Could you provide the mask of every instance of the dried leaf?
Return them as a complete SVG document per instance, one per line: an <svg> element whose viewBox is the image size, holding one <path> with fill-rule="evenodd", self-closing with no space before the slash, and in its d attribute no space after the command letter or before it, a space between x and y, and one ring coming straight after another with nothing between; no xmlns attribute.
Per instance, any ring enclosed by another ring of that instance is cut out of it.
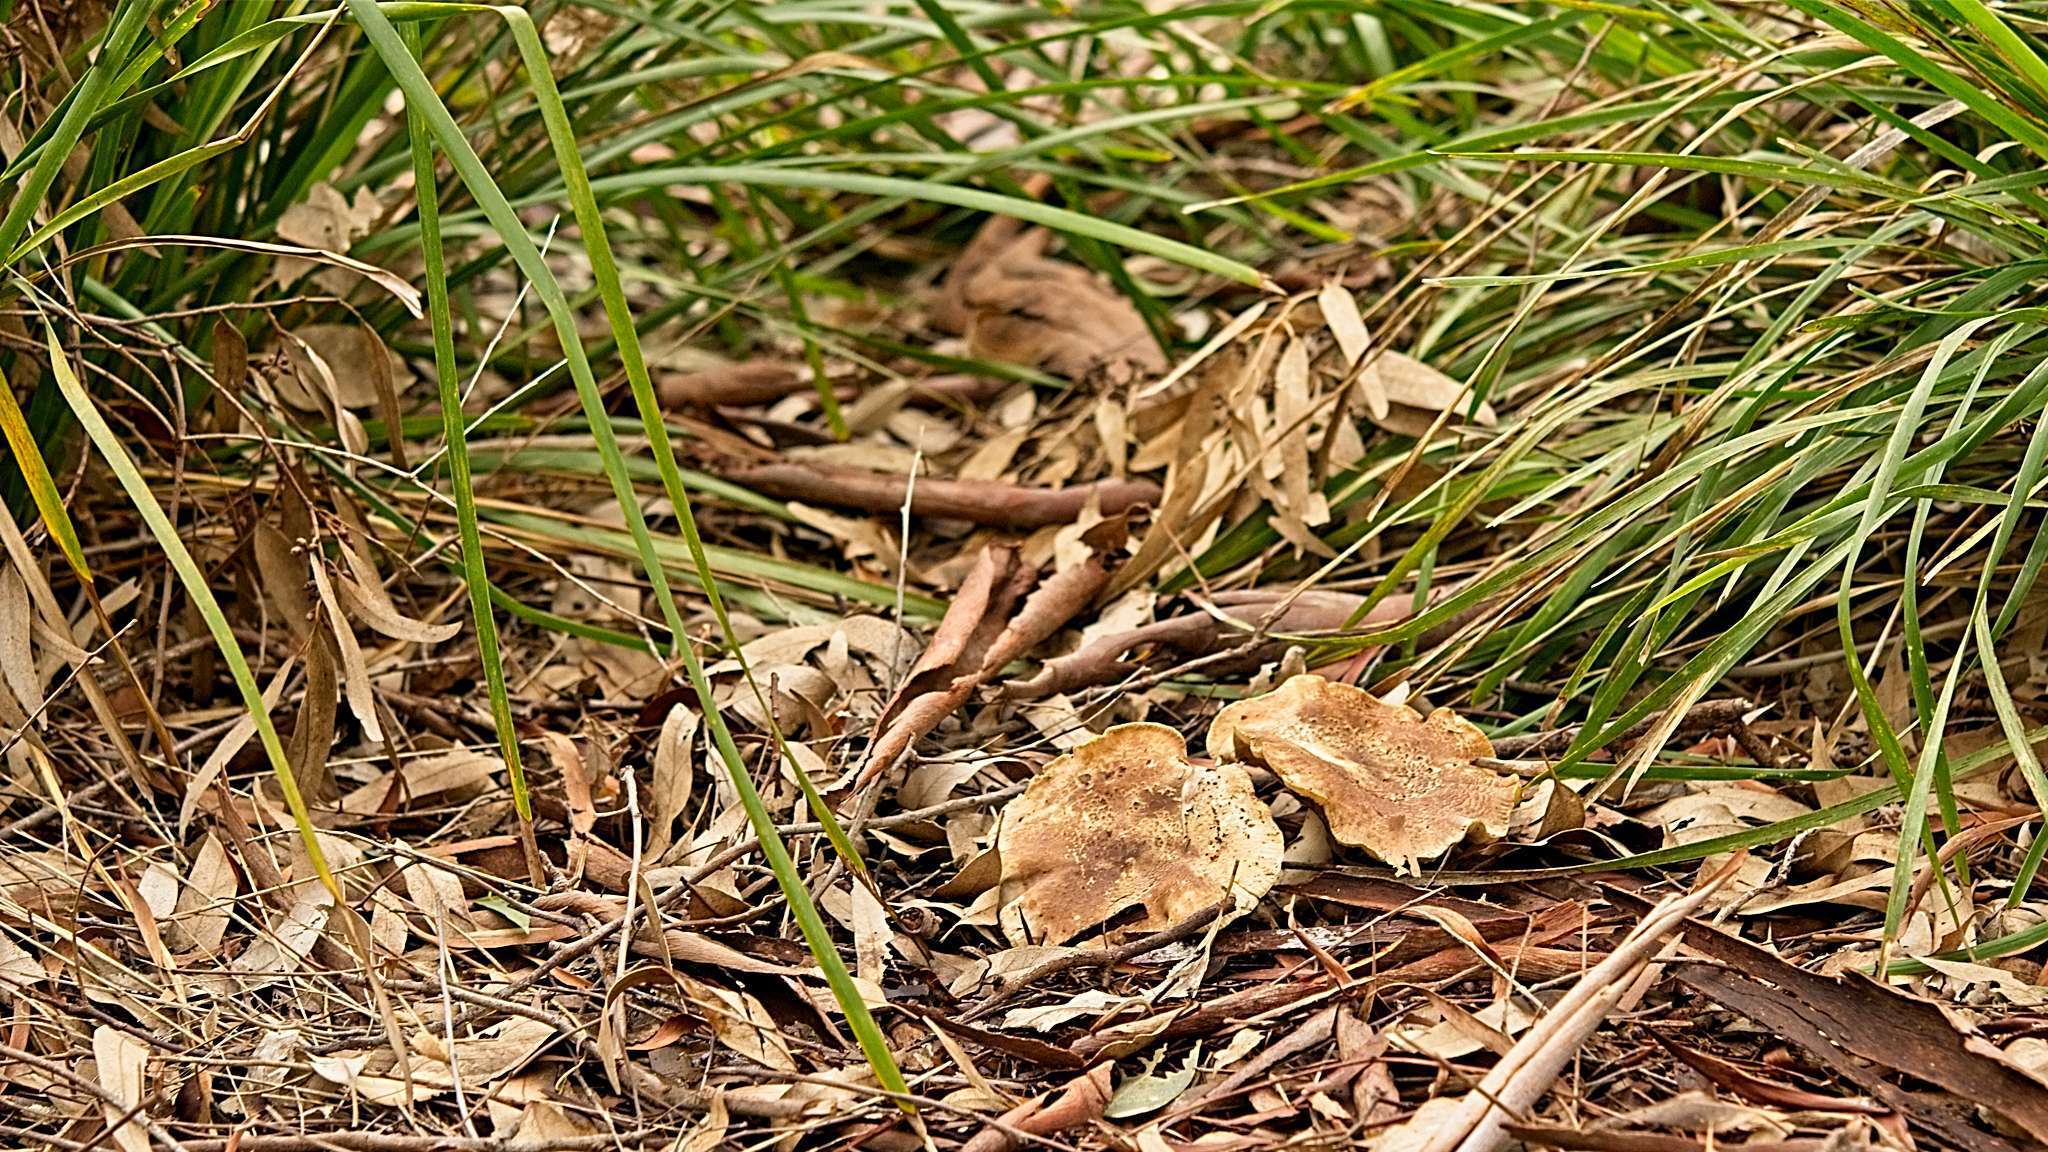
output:
<svg viewBox="0 0 2048 1152"><path fill-rule="evenodd" d="M45 970L32 954L4 934L0 934L0 1003L10 1002L17 994L26 993L45 977Z"/></svg>
<svg viewBox="0 0 2048 1152"><path fill-rule="evenodd" d="M450 931L458 931L467 925L466 900L460 878L452 871L425 861L416 861L403 868L401 874L408 898L416 909L426 920L428 938L437 938L444 926Z"/></svg>
<svg viewBox="0 0 2048 1152"><path fill-rule="evenodd" d="M692 747L700 720L696 712L681 703L673 705L664 721L654 747L652 780L647 801L651 812L645 858L658 861L673 842L674 822L686 809L692 793L693 771Z"/></svg>
<svg viewBox="0 0 2048 1152"><path fill-rule="evenodd" d="M255 735L255 720L245 711L240 715L187 783L179 814L178 829L181 833L188 827L204 796L227 765ZM294 661L288 657L262 691L266 708L275 708L295 667Z"/></svg>
<svg viewBox="0 0 2048 1152"><path fill-rule="evenodd" d="M855 882L850 885L849 916L854 936L856 961L856 976L881 987L885 973L886 950L892 936L888 910L865 884Z"/></svg>
<svg viewBox="0 0 2048 1152"><path fill-rule="evenodd" d="M309 634L314 610L312 599L307 595L305 569L286 530L266 519L257 521L249 540L249 547L260 589L295 640L302 640Z"/></svg>
<svg viewBox="0 0 2048 1152"><path fill-rule="evenodd" d="M324 642L308 645L307 676L300 707L287 744L287 758L301 787L315 799L324 802L333 800L339 792L328 761L336 733L336 713L339 699L334 650Z"/></svg>
<svg viewBox="0 0 2048 1152"><path fill-rule="evenodd" d="M93 1032L93 1052L99 1082L110 1098L102 1102L102 1109L111 1131L110 1142L121 1152L148 1152L151 1142L139 1116L145 1097L149 1047L125 1032L107 1025L98 1025Z"/></svg>
<svg viewBox="0 0 2048 1152"><path fill-rule="evenodd" d="M305 247L345 254L354 239L375 225L382 209L369 186L359 187L353 204L330 184L323 181L314 185L305 201L288 205L278 221L275 231L280 239Z"/></svg>
<svg viewBox="0 0 2048 1152"><path fill-rule="evenodd" d="M1404 705L1384 704L1367 691L1312 675L1293 676L1273 693L1229 705L1212 723L1206 744L1216 760L1258 763L1274 771L1287 786L1320 804L1336 840L1362 848L1397 867L1441 855L1472 834L1495 839L1505 834L1518 792L1518 781L1474 762L1493 753L1490 743L1476 727L1444 708L1425 718Z"/></svg>
<svg viewBox="0 0 2048 1152"><path fill-rule="evenodd" d="M163 861L152 861L143 868L135 883L135 889L149 915L160 922L173 915L178 892L178 879L174 870Z"/></svg>
<svg viewBox="0 0 2048 1152"><path fill-rule="evenodd" d="M1318 302L1325 323L1338 345L1346 368L1356 366L1370 348L1371 339L1355 298L1339 278L1332 278L1324 284L1318 295Z"/></svg>
<svg viewBox="0 0 2048 1152"><path fill-rule="evenodd" d="M343 672L343 695L362 728L365 738L374 743L381 743L384 738L376 707L376 700L363 654L354 632L337 601L333 586L326 574L324 563L317 556L312 559L311 569L315 586L326 613Z"/></svg>
<svg viewBox="0 0 2048 1152"><path fill-rule="evenodd" d="M21 575L11 564L0 564L0 685L12 694L24 715L32 716L40 712L45 703L31 647L32 613L26 584Z"/></svg>
<svg viewBox="0 0 2048 1152"><path fill-rule="evenodd" d="M527 1101L512 1135L513 1140L535 1144L576 1139L596 1134L598 1129L579 1115L568 1111L560 1104L545 1100Z"/></svg>
<svg viewBox="0 0 2048 1152"><path fill-rule="evenodd" d="M38 850L17 850L0 854L0 901L15 904L34 912L56 917L63 911L74 908L84 895L83 865L64 852Z"/></svg>
<svg viewBox="0 0 2048 1152"><path fill-rule="evenodd" d="M1336 341L1346 369L1355 368L1371 348L1371 339L1355 298L1338 278L1327 281L1318 296L1319 307L1331 335ZM1384 377L1376 364L1360 376L1359 386L1369 416L1377 422L1388 416L1389 400Z"/></svg>
<svg viewBox="0 0 2048 1152"><path fill-rule="evenodd" d="M1460 421L1471 399L1465 385L1429 365L1398 352L1384 352L1367 370L1365 374L1376 378L1375 385L1391 404L1384 413L1367 413L1375 424L1402 435L1420 436L1440 413L1451 410L1453 423ZM1471 420L1481 427L1493 427L1497 422L1497 415L1490 405L1481 402Z"/></svg>
<svg viewBox="0 0 2048 1152"><path fill-rule="evenodd" d="M479 1092L523 1068L559 1036L552 1025L523 1016L513 1016L475 1036L459 1037L451 1045L433 1034L415 1035L409 1060L413 1100L426 1099L452 1089L458 1078L466 1091ZM408 1089L405 1080L393 1066L382 1074L357 1075L350 1084L367 1102L396 1107L405 1101Z"/></svg>
<svg viewBox="0 0 2048 1152"><path fill-rule="evenodd" d="M1086 268L1045 257L1051 233L1037 227L1023 231L1015 220L995 216L958 259L944 282L944 298L935 318L944 326L966 333L976 356L1042 368L1073 379L1099 378L1118 383L1166 371L1166 361L1137 308Z"/></svg>
<svg viewBox="0 0 2048 1152"><path fill-rule="evenodd" d="M398 785L401 797L416 802L448 792L464 792L488 783L500 762L495 754L469 750L458 750L409 761L402 766ZM393 785L392 774L387 772L346 794L340 802L341 811L357 815L375 814Z"/></svg>
<svg viewBox="0 0 2048 1152"><path fill-rule="evenodd" d="M1191 765L1179 733L1155 723L1115 726L1100 738L1050 762L1004 812L997 840L1002 866L1000 923L1012 944L1064 942L1129 907L1143 904L1146 914L1132 927L1152 931L1171 925L1231 893L1243 904L1264 896L1278 877L1283 847L1281 834L1242 767Z"/></svg>
<svg viewBox="0 0 2048 1152"><path fill-rule="evenodd" d="M1165 1074L1149 1073L1129 1078L1119 1085L1103 1112L1104 1119L1123 1120L1151 1114L1165 1108L1179 1098L1192 1083L1199 1069L1200 1050L1198 1045L1178 1071Z"/></svg>
<svg viewBox="0 0 2048 1152"><path fill-rule="evenodd" d="M219 838L210 832L202 842L176 901L172 921L167 927L172 946L208 954L217 951L230 921L232 904L238 890L238 877Z"/></svg>
<svg viewBox="0 0 2048 1152"><path fill-rule="evenodd" d="M713 1089L708 1107L700 1120L678 1138L670 1152L714 1152L727 1146L726 1137L729 1120L729 1113L724 1091Z"/></svg>
<svg viewBox="0 0 2048 1152"><path fill-rule="evenodd" d="M718 1038L737 1053L769 1069L780 1071L795 1071L796 1065L786 1042L777 1029L772 1018L760 1001L748 993L728 990L687 976L681 976L680 981L687 996L704 1014Z"/></svg>
<svg viewBox="0 0 2048 1152"><path fill-rule="evenodd" d="M285 916L272 922L270 929L233 960L229 967L233 971L271 980L294 973L317 944L333 910L333 897L322 887L312 885L301 889L299 897Z"/></svg>
<svg viewBox="0 0 2048 1152"><path fill-rule="evenodd" d="M1297 339L1289 342L1276 367L1274 405L1281 482L1274 526L1286 540L1320 554L1330 550L1311 530L1329 521L1330 515L1326 497L1310 473L1309 419L1316 405L1310 393L1310 364L1305 342Z"/></svg>
<svg viewBox="0 0 2048 1152"><path fill-rule="evenodd" d="M397 609L382 586L377 584L361 584L344 576L334 582L338 597L354 616L379 633L392 639L423 644L434 644L447 640L460 632L462 624L458 621L441 624L431 624L405 615Z"/></svg>

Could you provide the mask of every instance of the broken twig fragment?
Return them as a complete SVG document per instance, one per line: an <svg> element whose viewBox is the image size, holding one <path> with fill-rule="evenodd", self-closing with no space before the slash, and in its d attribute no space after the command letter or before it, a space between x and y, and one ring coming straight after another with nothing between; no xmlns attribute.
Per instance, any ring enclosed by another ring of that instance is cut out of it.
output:
<svg viewBox="0 0 2048 1152"><path fill-rule="evenodd" d="M908 495L912 516L962 520L988 527L1023 530L1074 522L1092 502L1105 517L1157 502L1161 489L1148 481L1104 480L1061 488L1044 488L994 481L954 480L920 477L910 486L908 476L843 467L776 462L751 465L725 472L725 478L774 498L882 513L900 512Z"/></svg>

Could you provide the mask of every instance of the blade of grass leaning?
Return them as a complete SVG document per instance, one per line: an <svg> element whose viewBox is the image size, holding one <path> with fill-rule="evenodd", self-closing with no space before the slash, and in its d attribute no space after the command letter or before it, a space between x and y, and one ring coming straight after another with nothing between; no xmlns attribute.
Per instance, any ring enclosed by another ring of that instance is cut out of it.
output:
<svg viewBox="0 0 2048 1152"><path fill-rule="evenodd" d="M873 886L862 859L823 796L789 750L769 702L745 656L712 571L648 369L605 226L537 30L523 9L500 10L519 48L574 209L607 318L666 493L678 519L690 556L727 646L761 707L781 761L789 766L806 801L839 858L864 882ZM809 907L807 888L790 860L788 870L776 869L777 878L869 1061L884 1086L900 1093L908 1091L883 1035L870 1016L815 907ZM708 730L743 798L751 792L761 816L754 828L767 856L770 842L787 861L787 852L759 800L701 662L687 638L678 637L678 650Z"/></svg>
<svg viewBox="0 0 2048 1152"><path fill-rule="evenodd" d="M511 32L535 94L582 237L586 253L639 416L666 494L675 510L700 580L735 656L738 648L696 526L693 509L667 428L665 416L655 392L605 224L549 66L545 48L529 15L519 8L498 9ZM695 656L680 633L675 639L688 667Z"/></svg>
<svg viewBox="0 0 2048 1152"><path fill-rule="evenodd" d="M648 169L594 181L594 191L602 193L643 191L670 185L729 183L748 186L807 189L945 204L1010 217L1133 251L1155 256L1240 283L1258 287L1268 286L1267 278L1249 266L1195 246L1080 212L968 187L903 178L839 171L824 172L749 164L723 166L688 166Z"/></svg>
<svg viewBox="0 0 2048 1152"><path fill-rule="evenodd" d="M54 133L16 192L4 218L0 218L0 251L13 251L41 206L44 198L81 139L88 123L112 94L113 79L145 28L152 5L141 0L124 0L114 15L97 57L79 84L75 97L63 112Z"/></svg>
<svg viewBox="0 0 2048 1152"><path fill-rule="evenodd" d="M340 908L347 903L321 849L307 806L256 679L205 576L117 434L105 420L71 368L54 329L46 326L47 344L55 382L68 406L140 515L210 632L241 694L313 869Z"/></svg>
<svg viewBox="0 0 2048 1152"><path fill-rule="evenodd" d="M1972 624L1989 695L2002 730L2038 808L2048 814L2048 776L2032 746L2027 742L2024 723L2004 677L1993 642L1988 615L1980 606L1973 614ZM2013 909L2023 901L2041 864L2044 852L2041 846L2048 838L2048 827L2036 829L2036 837L2013 880L2013 885L2005 906Z"/></svg>
<svg viewBox="0 0 2048 1152"><path fill-rule="evenodd" d="M438 190L431 137L423 118L408 104L407 115L438 391L449 476L458 522L461 562L494 728L507 774L530 879L537 885L546 884L546 873L533 832L533 809L510 703L482 545L457 372L445 258L439 224ZM417 27L408 24L403 33L408 51L419 52Z"/></svg>
<svg viewBox="0 0 2048 1152"><path fill-rule="evenodd" d="M610 483L673 643L684 636L683 620L655 550L593 370L581 341L572 307L537 246L471 144L378 5L367 0L350 0L350 10L412 106L417 107L436 141L480 207L549 316L559 338L570 375Z"/></svg>
<svg viewBox="0 0 2048 1152"><path fill-rule="evenodd" d="M178 764L176 744L120 640L120 635L98 593L97 586L61 495L4 375L0 375L0 428L24 476L39 515L77 579L123 675L141 703L148 724L164 756L166 767L175 770ZM138 784L148 786L150 781L139 779Z"/></svg>
<svg viewBox="0 0 2048 1152"><path fill-rule="evenodd" d="M535 91L564 182L574 208L592 270L622 364L667 495L676 513L691 559L728 648L766 717L775 715L746 658L715 580L659 402L656 396L603 218L554 82L538 31L524 10L504 9L501 13L510 28ZM771 719L770 729L777 748L836 853L863 882L872 883L860 856L829 805L789 751L784 735ZM680 645L688 677L705 707L706 725L715 743L731 740L712 698L693 649ZM814 376L823 395L829 395L813 343L807 336ZM834 420L834 433L844 436L843 422ZM735 748L728 766L741 765ZM878 1034L875 1042L886 1056L886 1048ZM827 406L828 417L836 414L836 406ZM790 284L792 305L797 298Z"/></svg>
<svg viewBox="0 0 2048 1152"><path fill-rule="evenodd" d="M556 326L565 357L639 554L706 720L768 862L808 944L882 1086L902 1096L909 1091L883 1036L836 948L719 714L711 684L687 636L620 455L568 301L501 190L496 185L431 83L374 0L348 0L351 13L405 95L408 107L416 108L531 284ZM533 26L523 10L505 9L500 12L516 31ZM528 70L552 91L552 79L543 53L539 67ZM658 416L646 420L651 437L662 424ZM712 583L707 565L700 571L707 586ZM596 239L586 231L585 244L596 248Z"/></svg>
<svg viewBox="0 0 2048 1152"><path fill-rule="evenodd" d="M1960 648L1953 657L1944 687L1931 716L1923 718L1922 749L1907 790L1891 889L1887 902L1882 953L1896 941L1903 919L1915 864L1922 840L1932 834L1925 821L1941 749L1941 736L1966 652ZM1985 317L1960 326L1941 341L1911 390L1880 456L1853 540L1869 540L1883 521L1897 476L1920 428L1922 414L1941 374L1967 339L1991 320ZM1851 547L1844 561L1837 596L1837 625L1857 700L1873 734L1878 738L1895 779L1904 772L1904 753L1857 658L1852 624L1851 601L1860 547Z"/></svg>

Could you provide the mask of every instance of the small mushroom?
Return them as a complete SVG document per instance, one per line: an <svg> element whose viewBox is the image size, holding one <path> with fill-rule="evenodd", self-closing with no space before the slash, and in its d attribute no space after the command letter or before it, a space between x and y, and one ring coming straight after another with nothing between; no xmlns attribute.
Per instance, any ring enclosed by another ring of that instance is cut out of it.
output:
<svg viewBox="0 0 2048 1152"><path fill-rule="evenodd" d="M1467 838L1495 839L1505 834L1518 793L1518 780L1474 762L1494 751L1479 728L1445 708L1424 717L1409 707L1384 703L1365 690L1312 675L1296 675L1268 694L1228 705L1213 722L1206 737L1209 754L1220 762L1258 763L1277 774L1286 786L1321 805L1333 836L1400 868L1440 855Z"/></svg>
<svg viewBox="0 0 2048 1152"><path fill-rule="evenodd" d="M1191 765L1180 733L1159 724L1140 723L1112 727L1102 736L1050 762L1004 811L996 840L1001 863L999 923L1011 944L1060 944L1136 905L1146 914L1128 927L1142 932L1164 929L1234 893L1241 907L1266 894L1278 878L1284 848L1281 833L1241 765Z"/></svg>

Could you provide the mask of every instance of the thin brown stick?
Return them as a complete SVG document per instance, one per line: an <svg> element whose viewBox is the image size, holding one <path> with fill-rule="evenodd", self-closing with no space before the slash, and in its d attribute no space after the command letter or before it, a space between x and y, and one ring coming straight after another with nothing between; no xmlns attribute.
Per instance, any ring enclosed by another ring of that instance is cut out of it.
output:
<svg viewBox="0 0 2048 1152"><path fill-rule="evenodd" d="M1745 699L1705 700L1690 709L1673 733L1674 737L1733 731L1742 721L1742 717L1756 706ZM1497 755L1512 758L1543 756L1563 752L1581 733L1581 727L1574 726L1552 731L1500 738L1493 742ZM1614 741L1623 744L1639 739L1650 732L1658 718L1652 717L1625 730Z"/></svg>
<svg viewBox="0 0 2048 1152"><path fill-rule="evenodd" d="M806 368L778 361L751 361L663 377L656 384L662 405L674 407L743 407L771 403L784 397L812 390L814 384ZM951 404L971 404L992 399L1010 388L1015 382L999 378L959 374L942 374L908 382L909 397ZM857 397L863 389L855 384L835 384L834 393L841 400Z"/></svg>
<svg viewBox="0 0 2048 1152"><path fill-rule="evenodd" d="M189 1142L185 1146L187 1152L322 1152L335 1149L341 1152L577 1152L625 1146L672 1142L675 1134L648 1129L583 1136L560 1136L525 1140L445 1135L415 1135L399 1133L348 1131L301 1135L242 1135L237 1137Z"/></svg>
<svg viewBox="0 0 2048 1152"><path fill-rule="evenodd" d="M908 498L913 516L961 520L988 527L1023 530L1074 522L1093 501L1104 515L1114 515L1140 505L1156 504L1162 491L1155 483L1133 480L1104 480L1054 489L991 481L957 480L921 477L912 486L907 476L849 468L775 461L726 470L725 478L771 497L879 513L898 513Z"/></svg>

